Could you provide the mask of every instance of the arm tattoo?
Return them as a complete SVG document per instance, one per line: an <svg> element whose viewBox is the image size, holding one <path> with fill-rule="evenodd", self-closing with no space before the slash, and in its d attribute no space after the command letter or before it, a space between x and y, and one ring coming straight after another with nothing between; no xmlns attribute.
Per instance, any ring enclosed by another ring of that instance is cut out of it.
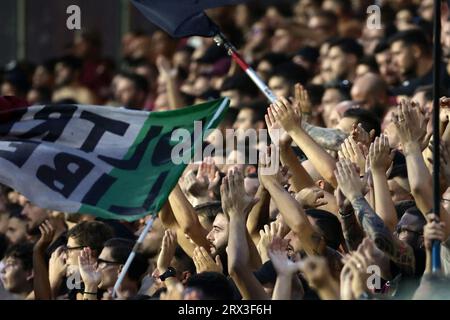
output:
<svg viewBox="0 0 450 320"><path fill-rule="evenodd" d="M358 218L366 233L375 243L379 249L386 253L393 262L406 273L410 275L414 274L415 270L415 258L414 253L411 247L394 236L384 224L383 220L378 216L370 206L365 198L361 196L352 201L352 205Z"/></svg>
<svg viewBox="0 0 450 320"><path fill-rule="evenodd" d="M340 151L340 146L344 141L347 137L347 134L338 129L325 128L316 126L303 122L302 125L303 129L321 146L326 149L336 151Z"/></svg>
<svg viewBox="0 0 450 320"><path fill-rule="evenodd" d="M340 216L340 219L344 237L348 248L351 251L355 251L364 238L364 232L359 224L356 219L354 212L352 211L351 213Z"/></svg>

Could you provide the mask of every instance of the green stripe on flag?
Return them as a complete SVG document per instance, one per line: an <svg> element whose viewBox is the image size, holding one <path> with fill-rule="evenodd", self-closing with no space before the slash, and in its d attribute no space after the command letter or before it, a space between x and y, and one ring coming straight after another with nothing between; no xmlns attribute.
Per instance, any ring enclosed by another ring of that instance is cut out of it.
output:
<svg viewBox="0 0 450 320"><path fill-rule="evenodd" d="M133 170L126 170L119 168L114 168L108 175L117 179L114 183L100 199L95 206L83 204L78 212L95 215L102 218L132 221L136 220L151 213L156 214L164 204L168 196L186 167L186 164L175 165L170 159L171 149L180 142L170 140L171 134L177 128L187 129L192 134L194 130L194 121L205 120L203 124L203 131L217 127L225 114L229 104L229 100L225 98L181 109L170 111L149 113L149 116L134 142L123 159L128 160L134 156L140 143L145 140L150 130L159 130L158 127L162 127L161 132L153 137L146 147L137 168ZM162 184L153 190L154 199L145 205L149 200L150 191L154 188L158 178L162 179L166 175ZM164 154L169 157L167 162L160 164L151 161L159 158ZM195 144L201 147L203 137L196 137ZM124 209L124 213L117 212L117 207L129 208ZM140 208L140 212L134 214L132 208ZM191 159L195 150L192 144L191 149ZM164 140L169 144L159 141L166 135ZM162 143L162 147L157 144Z"/></svg>

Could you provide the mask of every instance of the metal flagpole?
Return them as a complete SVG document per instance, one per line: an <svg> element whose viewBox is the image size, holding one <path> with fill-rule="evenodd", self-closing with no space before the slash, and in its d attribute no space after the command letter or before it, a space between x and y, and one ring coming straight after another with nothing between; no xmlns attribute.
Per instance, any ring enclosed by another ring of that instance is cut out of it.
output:
<svg viewBox="0 0 450 320"><path fill-rule="evenodd" d="M112 297L115 298L118 290L135 256L141 244L150 230L152 226L154 221L154 217L152 217L152 218L148 220L145 227L141 233L136 243L125 264L114 286L113 290Z"/></svg>
<svg viewBox="0 0 450 320"><path fill-rule="evenodd" d="M239 54L236 49L226 38L220 31L215 37L214 35L214 40L218 46L223 46L227 51L227 52L232 58L246 73L271 103L274 103L277 98L270 88L264 83L253 68L247 64L243 58Z"/></svg>
<svg viewBox="0 0 450 320"><path fill-rule="evenodd" d="M440 86L441 64L441 0L434 0L434 20L433 31L434 35L433 52L433 193L434 213L439 216L440 214L440 180L439 176L440 166L440 133L439 127L440 97ZM432 273L437 273L441 270L440 247L440 241L434 240L432 244Z"/></svg>

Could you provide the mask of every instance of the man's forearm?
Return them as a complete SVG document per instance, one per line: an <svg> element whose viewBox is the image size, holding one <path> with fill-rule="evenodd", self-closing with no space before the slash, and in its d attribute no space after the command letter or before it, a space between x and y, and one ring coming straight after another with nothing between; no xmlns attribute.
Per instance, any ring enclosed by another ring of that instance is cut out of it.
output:
<svg viewBox="0 0 450 320"><path fill-rule="evenodd" d="M304 168L295 154L290 145L281 145L280 150L281 160L282 164L288 166L288 167L292 174L292 177L290 178L290 182L295 192L298 192L305 188L315 186L314 182L311 177Z"/></svg>
<svg viewBox="0 0 450 320"><path fill-rule="evenodd" d="M386 175L383 171L372 170L375 195L375 204L376 212L380 217L391 232L394 232L398 221L397 215L394 204L391 197L387 180Z"/></svg>
<svg viewBox="0 0 450 320"><path fill-rule="evenodd" d="M358 218L366 233L375 243L380 250L384 252L398 265L409 274L413 274L415 270L415 258L414 253L411 247L398 239L394 238L393 234L385 225L383 221L374 211L363 196L359 196L351 201L353 207Z"/></svg>
<svg viewBox="0 0 450 320"><path fill-rule="evenodd" d="M298 127L293 130L289 132L294 141L301 149L308 158L313 164L316 169L322 177L334 187L337 187L336 179L334 175L334 171L336 167L336 160L329 154L317 143L311 137L311 136L302 129Z"/></svg>
<svg viewBox="0 0 450 320"><path fill-rule="evenodd" d="M347 137L348 135L339 129L325 128L312 125L306 122L302 122L302 126L305 131L321 146L326 149L335 151L339 151L341 145Z"/></svg>
<svg viewBox="0 0 450 320"><path fill-rule="evenodd" d="M349 251L356 251L359 245L364 239L364 232L359 224L353 211L340 215L340 220L343 232L344 237Z"/></svg>

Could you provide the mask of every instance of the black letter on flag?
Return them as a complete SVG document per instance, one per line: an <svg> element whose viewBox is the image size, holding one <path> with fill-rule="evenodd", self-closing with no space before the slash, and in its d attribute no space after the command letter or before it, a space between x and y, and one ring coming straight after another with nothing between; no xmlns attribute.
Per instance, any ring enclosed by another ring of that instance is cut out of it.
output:
<svg viewBox="0 0 450 320"><path fill-rule="evenodd" d="M0 150L0 157L5 159L16 165L18 168L22 168L22 167L29 158L36 148L38 147L39 143L37 142L29 141L25 142L21 141L14 142L10 142L8 147L15 148L15 151Z"/></svg>
<svg viewBox="0 0 450 320"><path fill-rule="evenodd" d="M60 153L55 156L54 161L55 169L46 165L39 167L36 174L37 178L51 189L59 193L65 197L68 198L86 176L90 173L94 166L90 161L68 153Z"/></svg>
<svg viewBox="0 0 450 320"><path fill-rule="evenodd" d="M27 139L42 136L42 140L45 141L54 142L60 137L68 123L77 109L77 107L72 105L60 105L56 106L49 106L45 107L34 115L34 120L47 120L40 124L35 127L28 132L21 135L20 134L20 138ZM50 117L50 115L60 115L56 118L54 117Z"/></svg>
<svg viewBox="0 0 450 320"><path fill-rule="evenodd" d="M106 132L110 132L118 135L123 136L129 127L128 123L104 117L88 111L82 111L80 118L85 119L93 123L94 123L94 127L91 131L81 147L81 150L88 152L92 152L102 137Z"/></svg>

